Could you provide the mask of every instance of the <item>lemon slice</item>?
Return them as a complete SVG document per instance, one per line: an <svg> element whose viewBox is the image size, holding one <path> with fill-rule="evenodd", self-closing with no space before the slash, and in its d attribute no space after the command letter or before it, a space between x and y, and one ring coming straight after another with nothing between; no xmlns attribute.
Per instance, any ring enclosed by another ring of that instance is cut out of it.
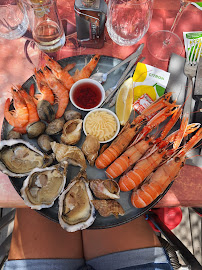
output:
<svg viewBox="0 0 202 270"><path fill-rule="evenodd" d="M128 120L129 119L132 108L133 98L133 79L134 78L130 77L122 84L118 92L115 109L116 113L121 125L125 125L125 124Z"/></svg>

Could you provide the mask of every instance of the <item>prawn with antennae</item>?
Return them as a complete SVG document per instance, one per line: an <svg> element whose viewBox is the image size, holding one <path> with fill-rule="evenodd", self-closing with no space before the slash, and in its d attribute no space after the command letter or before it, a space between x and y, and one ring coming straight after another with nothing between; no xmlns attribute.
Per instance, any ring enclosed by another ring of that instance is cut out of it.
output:
<svg viewBox="0 0 202 270"><path fill-rule="evenodd" d="M145 134L150 131L158 124L160 124L161 121L165 120L166 115L164 111L162 110L158 113L160 116L152 118L148 123L144 131L141 136L131 144L121 156L120 156L107 168L106 173L109 178L115 178L122 174L125 171L132 165L136 163L146 152L149 149L156 143L162 141L168 133L172 128L179 118L181 114L182 110L179 106L175 111L167 125L165 127L161 134L161 137L155 140L154 141L154 136L144 135L144 138L142 135Z"/></svg>
<svg viewBox="0 0 202 270"><path fill-rule="evenodd" d="M166 107L167 109L167 116L169 115L168 111L170 111L170 115L173 113L172 108L176 106L175 103L169 103L169 100L171 96L171 93L169 93L164 95L157 100L144 110L142 114L137 117L131 124L127 123L119 134L118 136L112 143L96 160L95 164L97 168L102 169L103 169L112 163L122 152L126 150L126 149L133 139L137 133L143 123L148 116L159 111L160 110ZM148 129L148 133L149 131L151 129Z"/></svg>
<svg viewBox="0 0 202 270"><path fill-rule="evenodd" d="M158 143L154 145L155 146L139 160L132 169L122 176L119 181L119 184L121 191L129 191L133 189L138 187L144 180L147 177L165 160L169 158L169 156L178 149L174 148L168 151L167 150L169 143L178 140L177 134L179 130L178 131L173 133L170 135L164 140L157 140ZM197 129L198 129L200 125L197 122L186 127L183 124L184 130L185 128L184 136L193 132Z"/></svg>
<svg viewBox="0 0 202 270"><path fill-rule="evenodd" d="M176 178L180 171L183 166L184 166L186 158L186 153L198 143L202 138L202 127L196 133L187 143L181 150L176 153L156 170L146 182L142 184L140 188L134 190L131 196L131 204L137 208L141 208L145 207L151 203L163 192L164 192L168 185Z"/></svg>

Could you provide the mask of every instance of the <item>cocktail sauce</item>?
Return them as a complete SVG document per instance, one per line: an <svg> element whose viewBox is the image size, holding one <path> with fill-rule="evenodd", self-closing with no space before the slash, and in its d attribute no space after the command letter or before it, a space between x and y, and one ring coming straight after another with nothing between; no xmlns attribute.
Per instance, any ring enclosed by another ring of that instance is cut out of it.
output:
<svg viewBox="0 0 202 270"><path fill-rule="evenodd" d="M89 82L85 82L75 88L72 95L73 100L76 105L84 109L90 109L95 107L101 102L102 96L101 89L100 91L99 87Z"/></svg>

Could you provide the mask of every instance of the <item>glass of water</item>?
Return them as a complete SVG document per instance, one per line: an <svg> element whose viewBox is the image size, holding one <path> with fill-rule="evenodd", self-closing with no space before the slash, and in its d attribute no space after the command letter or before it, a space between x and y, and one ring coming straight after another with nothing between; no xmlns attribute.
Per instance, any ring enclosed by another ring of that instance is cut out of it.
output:
<svg viewBox="0 0 202 270"><path fill-rule="evenodd" d="M2 5L0 3L0 38L2 38L12 40L17 39L23 36L27 30L29 23L27 12L24 3L19 0L10 0L6 1L6 4Z"/></svg>
<svg viewBox="0 0 202 270"><path fill-rule="evenodd" d="M110 37L113 41L119 45L124 46L129 46L133 45L139 41L143 37L147 31L149 27L152 16L153 10L153 0L109 0L108 5L107 20L106 25L108 33Z"/></svg>

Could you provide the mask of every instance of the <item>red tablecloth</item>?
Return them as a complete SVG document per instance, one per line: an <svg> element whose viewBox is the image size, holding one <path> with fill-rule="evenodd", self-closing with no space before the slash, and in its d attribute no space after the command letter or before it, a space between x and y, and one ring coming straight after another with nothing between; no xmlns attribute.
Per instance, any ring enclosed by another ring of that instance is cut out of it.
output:
<svg viewBox="0 0 202 270"><path fill-rule="evenodd" d="M148 31L144 37L138 43L130 47L121 47L112 42L106 31L106 41L102 49L94 49L78 47L76 40L76 32L74 11L73 9L74 1L58 0L58 5L60 16L64 21L65 29L68 33L66 45L56 55L57 59L84 54L93 54L98 53L102 55L106 55L116 57L123 59L132 53L143 41L145 45L142 56L146 57L144 62L162 69L167 70L168 66L168 62L159 61L153 58L149 53L147 49L148 44L146 44L148 36L154 31L163 29L168 30L171 26L175 16L179 7L179 1L171 0L165 1L155 0L154 3L153 17ZM24 37L18 40L11 41L0 39L0 126L2 125L3 119L3 111L6 98L10 96L9 90L12 85L21 84L25 82L33 73L34 67L37 67L40 61L40 53L32 43L28 45L28 54L33 63L32 65L26 56L25 51L28 42L27 38ZM168 192L156 206L159 207L184 206L202 206L202 168L187 165L181 170L179 175ZM190 5L183 14L175 32L183 40L183 32L201 30L202 12ZM25 207L24 203L13 187L6 175L0 173L0 207Z"/></svg>

